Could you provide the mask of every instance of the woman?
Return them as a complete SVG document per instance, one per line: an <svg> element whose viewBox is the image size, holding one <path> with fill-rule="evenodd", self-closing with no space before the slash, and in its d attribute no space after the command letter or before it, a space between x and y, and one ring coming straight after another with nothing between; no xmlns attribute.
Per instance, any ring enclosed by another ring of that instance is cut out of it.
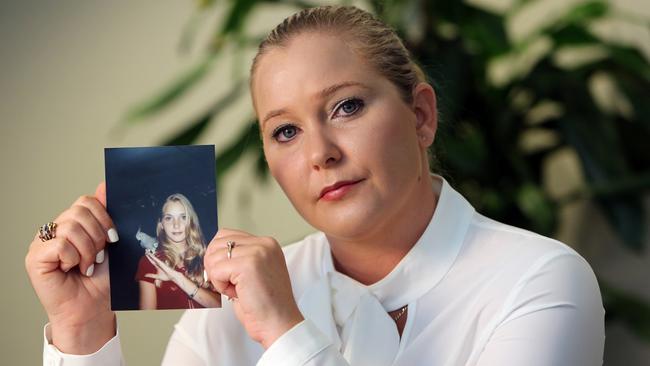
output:
<svg viewBox="0 0 650 366"><path fill-rule="evenodd" d="M160 246L155 253L147 253L140 259L136 276L139 283L140 293L140 309L173 309L215 307L219 307L221 303L220 296L207 288L209 284L205 280L203 274L203 258L205 251L205 242L200 226L198 217L190 201L183 195L178 192L167 197L162 208L162 215L156 227L157 240Z"/></svg>
<svg viewBox="0 0 650 366"><path fill-rule="evenodd" d="M429 174L427 152L435 137L438 119L434 92L393 31L369 14L353 7L320 7L295 14L276 27L260 47L251 71L251 91L270 171L300 214L320 232L282 250L274 239L234 230L219 230L206 251L204 264L214 289L234 299L218 311L184 313L169 343L163 365L480 365L592 365L602 363L604 335L602 305L594 275L583 259L561 243L487 219L479 214L439 176ZM82 274L103 248L111 223L99 202L104 198L102 185L94 198L84 198L54 221L61 227L50 245L35 240L25 262L33 284L50 318L51 337L45 352L55 355L96 353L80 359L101 364L119 364L121 355L113 314L107 310L106 294L89 291L89 284L107 280L98 274L89 278L65 271L78 264ZM89 230L98 234L92 240L72 237L70 228L90 216L96 221ZM79 299L89 306L82 313L67 309L65 299ZM50 282L62 287L56 294L42 286ZM90 321L104 325L89 329Z"/></svg>

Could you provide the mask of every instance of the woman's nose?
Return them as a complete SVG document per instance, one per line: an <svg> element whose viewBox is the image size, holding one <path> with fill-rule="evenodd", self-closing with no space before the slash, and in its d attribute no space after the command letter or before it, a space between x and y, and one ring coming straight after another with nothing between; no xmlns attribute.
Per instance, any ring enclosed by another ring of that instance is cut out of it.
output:
<svg viewBox="0 0 650 366"><path fill-rule="evenodd" d="M338 163L342 157L342 152L336 142L330 134L329 132L321 128L319 128L308 132L309 136L307 143L306 149L313 169L317 170L329 168Z"/></svg>

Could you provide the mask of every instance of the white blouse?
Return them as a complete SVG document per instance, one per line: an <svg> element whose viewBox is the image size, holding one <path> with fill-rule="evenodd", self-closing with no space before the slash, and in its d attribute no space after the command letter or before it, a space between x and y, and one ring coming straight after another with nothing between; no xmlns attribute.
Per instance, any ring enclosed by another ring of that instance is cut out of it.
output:
<svg viewBox="0 0 650 366"><path fill-rule="evenodd" d="M284 249L295 297L305 320L283 335L266 351L249 337L235 316L230 303L225 301L222 309L187 310L176 325L164 356L163 365L266 365L309 366L332 365L374 366L453 365L500 366L504 365L561 366L601 365L604 346L604 312L597 281L587 262L572 249L557 241L494 221L475 212L471 205L442 178L436 177L440 181L438 206L422 237L389 275L373 285L365 286L338 272L334 268L327 239L323 233L316 233ZM45 340L44 364L73 365L124 365L118 335L93 355L77 356L63 354ZM406 324L401 339L394 323L387 313L408 304Z"/></svg>

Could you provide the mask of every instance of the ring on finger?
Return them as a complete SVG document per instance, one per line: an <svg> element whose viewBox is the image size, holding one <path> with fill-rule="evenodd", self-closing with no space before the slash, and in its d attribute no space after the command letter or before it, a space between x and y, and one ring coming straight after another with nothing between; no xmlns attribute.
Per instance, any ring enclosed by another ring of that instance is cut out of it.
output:
<svg viewBox="0 0 650 366"><path fill-rule="evenodd" d="M230 240L226 242L227 252L227 258L230 259L232 258L232 252L235 246L235 242Z"/></svg>
<svg viewBox="0 0 650 366"><path fill-rule="evenodd" d="M43 243L44 242L50 240L56 237L56 232L57 224L53 222L48 222L40 227L39 230L39 237Z"/></svg>

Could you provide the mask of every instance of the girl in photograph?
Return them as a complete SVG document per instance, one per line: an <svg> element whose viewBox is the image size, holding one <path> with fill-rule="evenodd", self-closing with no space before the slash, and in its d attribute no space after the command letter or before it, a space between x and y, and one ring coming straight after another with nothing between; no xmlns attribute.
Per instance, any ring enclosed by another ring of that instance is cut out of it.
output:
<svg viewBox="0 0 650 366"><path fill-rule="evenodd" d="M211 291L203 276L203 257L205 253L205 241L200 226L198 217L190 201L183 195L178 192L167 197L162 207L161 217L158 221L156 229L158 248L154 251L147 250L139 262L136 277L139 283L140 293L140 309L174 309L216 307L220 307L220 295Z"/></svg>
<svg viewBox="0 0 650 366"><path fill-rule="evenodd" d="M435 140L438 124L436 94L394 31L376 17L358 8L325 6L303 10L282 21L261 44L252 64L250 87L269 170L299 214L319 231L283 249L274 238L232 229L219 229L205 253L204 263L209 279L217 291L231 298L220 310L186 312L176 326L163 359L163 365L294 365L363 366L466 365L589 366L602 364L604 341L604 313L597 281L588 263L569 247L557 241L483 217L444 178L429 171L429 149ZM85 196L56 219L56 235L45 229L46 243L35 237L26 261L31 281L50 319L45 354L85 364L119 365L123 360L114 315L108 308L106 268L90 276L82 276L102 252L113 225L104 208L105 190L101 184L94 197ZM96 234L94 240L74 235L74 225ZM81 271L67 271L77 265Z"/></svg>

